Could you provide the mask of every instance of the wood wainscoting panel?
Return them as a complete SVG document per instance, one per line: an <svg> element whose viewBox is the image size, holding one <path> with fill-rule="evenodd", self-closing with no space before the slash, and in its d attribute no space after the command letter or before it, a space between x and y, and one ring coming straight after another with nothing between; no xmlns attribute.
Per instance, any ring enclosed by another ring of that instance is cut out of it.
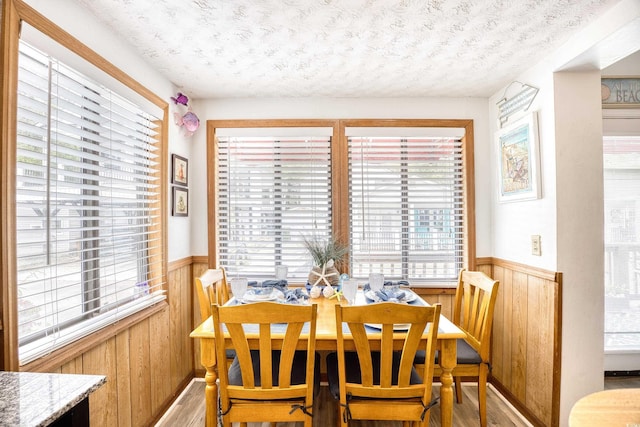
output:
<svg viewBox="0 0 640 427"><path fill-rule="evenodd" d="M560 363L561 274L494 258L483 258L477 260L478 269L500 282L493 323L491 383L495 385L515 407L519 410L536 426L559 426L559 405Z"/></svg>
<svg viewBox="0 0 640 427"><path fill-rule="evenodd" d="M152 421L151 400L151 382L149 320L145 320L135 325L129 329L129 352L130 369L132 416L132 426L140 426L147 425Z"/></svg>
<svg viewBox="0 0 640 427"><path fill-rule="evenodd" d="M441 314L451 320L453 319L453 308L456 289L454 288L413 288L411 289L430 304L434 304L438 303L441 304Z"/></svg>
<svg viewBox="0 0 640 427"><path fill-rule="evenodd" d="M528 329L528 310L527 275L514 271L512 275L511 291L511 301L504 300L503 303L506 310L511 309L511 323L507 333L511 334L511 363L510 376L511 390L518 399L524 401L526 396L527 355Z"/></svg>
<svg viewBox="0 0 640 427"><path fill-rule="evenodd" d="M107 375L108 378L117 378L116 349L116 341L114 337L106 341L99 345L84 353L82 357L82 373L96 375ZM90 420L93 425L117 425L118 415L118 407L109 403L117 401L117 382L111 382L107 381L103 386L90 395Z"/></svg>
<svg viewBox="0 0 640 427"><path fill-rule="evenodd" d="M170 376L171 386L173 390L187 377L192 375L193 369L192 361L193 359L193 340L188 336L193 329L192 317L193 319L192 282L191 277L192 275L190 265L169 273L170 317L169 315L170 327L170 347L171 351Z"/></svg>
<svg viewBox="0 0 640 427"><path fill-rule="evenodd" d="M552 418L552 408L549 404L552 400L554 361L554 288L546 283L544 279L537 277L529 276L528 295L527 346L526 396L525 401L527 406L543 420L550 422Z"/></svg>
<svg viewBox="0 0 640 427"><path fill-rule="evenodd" d="M168 400L172 395L172 385L163 373L170 364L170 352L160 350L157 354L150 358L151 376L151 404L152 414L158 414L168 404ZM166 309L149 319L150 343L150 348L155 349L169 349L171 344L169 329L165 326L170 323L170 310Z"/></svg>
<svg viewBox="0 0 640 427"><path fill-rule="evenodd" d="M61 366L57 372L67 374L80 374L83 372L82 355L73 359Z"/></svg>
<svg viewBox="0 0 640 427"><path fill-rule="evenodd" d="M116 335L116 350L117 372L117 387L118 427L130 427L132 422L132 409L131 386L131 370L129 360L129 331L128 329Z"/></svg>

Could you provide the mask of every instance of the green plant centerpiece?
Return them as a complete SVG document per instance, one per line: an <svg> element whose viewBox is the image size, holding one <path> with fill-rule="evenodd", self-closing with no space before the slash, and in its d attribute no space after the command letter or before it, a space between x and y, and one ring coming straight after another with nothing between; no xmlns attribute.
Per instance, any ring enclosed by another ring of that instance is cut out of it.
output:
<svg viewBox="0 0 640 427"><path fill-rule="evenodd" d="M336 267L336 263L339 263L348 251L348 247L338 242L332 236L326 239L316 238L305 238L304 243L313 260L314 265L308 276L308 283L313 286L323 287L328 286L332 287L338 284L340 274Z"/></svg>

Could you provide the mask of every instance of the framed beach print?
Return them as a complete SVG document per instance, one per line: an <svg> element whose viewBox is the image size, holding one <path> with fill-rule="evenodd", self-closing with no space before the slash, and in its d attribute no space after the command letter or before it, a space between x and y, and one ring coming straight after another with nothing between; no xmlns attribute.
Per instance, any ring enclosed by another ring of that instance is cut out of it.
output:
<svg viewBox="0 0 640 427"><path fill-rule="evenodd" d="M185 158L175 154L172 154L172 183L177 185L188 186L188 160Z"/></svg>
<svg viewBox="0 0 640 427"><path fill-rule="evenodd" d="M499 201L504 202L535 199L540 198L539 148L537 118L536 112L532 112L502 129L497 132L497 136L499 159Z"/></svg>
<svg viewBox="0 0 640 427"><path fill-rule="evenodd" d="M183 187L173 186L172 203L172 216L188 216L188 189Z"/></svg>

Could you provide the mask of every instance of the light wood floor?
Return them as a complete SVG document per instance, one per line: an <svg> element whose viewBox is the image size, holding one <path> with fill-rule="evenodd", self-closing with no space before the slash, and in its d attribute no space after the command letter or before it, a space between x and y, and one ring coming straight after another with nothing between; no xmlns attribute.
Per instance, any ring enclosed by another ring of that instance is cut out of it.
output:
<svg viewBox="0 0 640 427"><path fill-rule="evenodd" d="M204 427L204 415L205 411L204 392L205 382L201 379L195 379L155 427L171 427L179 425L186 427ZM499 394L489 385L487 401L488 426L529 426L530 424L523 419L516 410L503 400ZM477 386L464 383L463 388L463 404L454 404L454 425L459 426L471 426L478 425L478 419L476 401ZM320 405L314 419L314 426L321 427L336 425L337 417L337 411L336 404L329 395L326 387L322 387L318 401ZM605 389L622 388L640 388L640 375L630 377L605 377ZM391 427L399 424L370 421L351 422L353 426L368 427ZM438 405L431 409L430 426L439 426L440 411ZM293 427L296 423L279 423L277 427ZM434 394L438 394L439 386L434 386ZM254 424L250 427L258 427L259 425Z"/></svg>
<svg viewBox="0 0 640 427"><path fill-rule="evenodd" d="M628 377L623 376L619 377L605 377L604 389L632 388L640 388L640 376L630 376Z"/></svg>
<svg viewBox="0 0 640 427"><path fill-rule="evenodd" d="M204 392L205 382L199 379L192 382L178 399L174 405L155 427L171 427L179 425L186 427L204 427L204 415L205 411ZM497 391L490 386L487 395L487 417L489 426L510 427L508 426L520 427L531 426L509 404L504 401ZM477 385L463 384L463 402L454 406L454 426L470 426L479 425L477 410ZM337 404L328 393L327 387L322 386L318 401L319 405L314 417L314 426L321 427L338 425L337 420ZM401 426L401 423L373 421L353 421L349 425L363 427L390 427ZM430 426L440 426L440 410L438 404L431 409ZM277 427L294 427L297 423L278 423ZM434 385L434 396L439 394L439 386ZM259 424L250 423L249 427L263 427ZM269 426L266 422L263 426Z"/></svg>

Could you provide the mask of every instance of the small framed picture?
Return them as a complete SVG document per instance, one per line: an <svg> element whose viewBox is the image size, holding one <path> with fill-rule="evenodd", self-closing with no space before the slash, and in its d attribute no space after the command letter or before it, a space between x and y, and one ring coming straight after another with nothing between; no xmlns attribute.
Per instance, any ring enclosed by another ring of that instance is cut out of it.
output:
<svg viewBox="0 0 640 427"><path fill-rule="evenodd" d="M187 159L176 154L172 154L172 183L177 185L188 186L188 161Z"/></svg>
<svg viewBox="0 0 640 427"><path fill-rule="evenodd" d="M536 199L540 198L539 145L538 139L537 114L533 112L497 132L497 137L499 157L499 202L505 202Z"/></svg>
<svg viewBox="0 0 640 427"><path fill-rule="evenodd" d="M173 186L172 203L172 216L188 216L188 189L183 187Z"/></svg>

